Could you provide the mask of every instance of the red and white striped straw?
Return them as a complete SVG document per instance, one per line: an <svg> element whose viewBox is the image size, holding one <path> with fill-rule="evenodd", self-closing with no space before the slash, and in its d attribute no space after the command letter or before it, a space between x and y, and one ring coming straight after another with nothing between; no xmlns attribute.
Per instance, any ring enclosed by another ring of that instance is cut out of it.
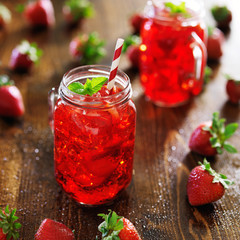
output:
<svg viewBox="0 0 240 240"><path fill-rule="evenodd" d="M115 82L115 78L117 73L117 70L119 65L121 52L122 50L124 40L120 38L118 38L115 49L114 54L114 55L111 67L110 74L108 81L107 87L110 91L113 87Z"/></svg>

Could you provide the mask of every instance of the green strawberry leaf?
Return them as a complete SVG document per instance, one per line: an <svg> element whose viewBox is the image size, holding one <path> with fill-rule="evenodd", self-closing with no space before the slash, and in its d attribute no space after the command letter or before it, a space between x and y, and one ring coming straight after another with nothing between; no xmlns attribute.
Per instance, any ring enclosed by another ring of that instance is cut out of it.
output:
<svg viewBox="0 0 240 240"><path fill-rule="evenodd" d="M10 80L9 76L5 75L0 75L0 87L5 86L9 86L14 85L14 81Z"/></svg>
<svg viewBox="0 0 240 240"><path fill-rule="evenodd" d="M199 162L199 165L211 175L214 177L212 183L216 183L220 182L226 190L230 185L234 184L234 182L229 180L228 180L226 176L222 174L218 174L216 171L211 168L210 164L206 159L206 157L203 162L204 163Z"/></svg>
<svg viewBox="0 0 240 240"><path fill-rule="evenodd" d="M17 46L18 51L23 54L27 54L31 60L35 63L37 63L42 55L42 50L38 48L36 43L30 43L26 40L23 40L20 45Z"/></svg>
<svg viewBox="0 0 240 240"><path fill-rule="evenodd" d="M98 226L98 230L102 233L102 239L105 240L120 240L119 235L118 237L119 232L123 229L124 225L123 224L122 217L118 216L115 211L109 210L109 214L108 215L104 214L97 214L105 220Z"/></svg>
<svg viewBox="0 0 240 240"><path fill-rule="evenodd" d="M83 95L87 95L91 96L99 91L106 82L109 79L105 77L97 77L90 80L91 79L87 79L84 85L82 83L78 82L70 83L72 84L68 85L68 89L78 94Z"/></svg>
<svg viewBox="0 0 240 240"><path fill-rule="evenodd" d="M211 12L213 17L217 22L225 20L228 16L229 12L228 8L225 6L215 6L211 8Z"/></svg>
<svg viewBox="0 0 240 240"><path fill-rule="evenodd" d="M126 37L123 44L122 51L124 53L126 52L129 46L134 45L139 45L141 42L141 38L137 35L130 35Z"/></svg>
<svg viewBox="0 0 240 240"><path fill-rule="evenodd" d="M238 124L236 123L232 123L225 126L225 119L219 119L219 113L214 111L212 119L212 123L211 127L208 127L206 126L202 128L205 132L206 131L210 132L211 136L209 140L211 144L212 147L216 149L219 154L222 154L223 150L224 149L229 152L231 153L235 153L238 151L233 146L228 143L224 142L228 139L235 133L238 127Z"/></svg>
<svg viewBox="0 0 240 240"><path fill-rule="evenodd" d="M212 69L208 66L206 66L204 70L204 83L207 84L210 80L212 73Z"/></svg>
<svg viewBox="0 0 240 240"><path fill-rule="evenodd" d="M25 5L23 4L17 4L17 5L15 9L17 12L22 13L23 13L25 9Z"/></svg>
<svg viewBox="0 0 240 240"><path fill-rule="evenodd" d="M75 21L77 21L82 18L88 18L93 16L95 11L94 10L93 4L88 0L80 0L82 1L76 0L68 0L66 1L65 2L65 6L68 6L73 17Z"/></svg>

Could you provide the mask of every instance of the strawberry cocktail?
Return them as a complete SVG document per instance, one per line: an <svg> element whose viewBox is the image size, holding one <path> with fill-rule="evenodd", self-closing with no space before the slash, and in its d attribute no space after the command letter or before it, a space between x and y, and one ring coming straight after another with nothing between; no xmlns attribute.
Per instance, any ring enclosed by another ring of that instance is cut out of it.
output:
<svg viewBox="0 0 240 240"><path fill-rule="evenodd" d="M145 20L142 26L141 31L142 43L140 47L141 54L140 59L140 68L141 82L146 96L156 104L162 106L175 106L185 102L194 95L198 95L202 89L204 69L206 62L206 51L204 43L206 39L205 25L202 19L202 9L194 5L195 1L191 1L181 2L175 1L176 5L168 1L154 0L145 8Z"/></svg>
<svg viewBox="0 0 240 240"><path fill-rule="evenodd" d="M131 180L132 176L136 113L135 106L130 98L131 94L131 86L128 76L122 72L118 71L114 88L110 90L107 89L106 82L109 72L109 68L102 66L87 66L77 68L65 74L59 89L59 97L55 105L54 114L54 145L55 173L58 182L68 194L81 204L90 205L96 205L108 202L115 198L117 194L127 187ZM98 92L93 92L99 87Z"/></svg>

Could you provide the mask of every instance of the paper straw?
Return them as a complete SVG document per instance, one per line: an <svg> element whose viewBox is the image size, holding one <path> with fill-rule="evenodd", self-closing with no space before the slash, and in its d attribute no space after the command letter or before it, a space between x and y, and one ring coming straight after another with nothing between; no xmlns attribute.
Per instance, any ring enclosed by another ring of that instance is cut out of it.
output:
<svg viewBox="0 0 240 240"><path fill-rule="evenodd" d="M111 67L110 74L108 81L107 87L110 91L113 87L115 82L115 78L117 73L117 70L119 65L121 52L122 50L124 40L120 38L118 38L115 49L114 54L114 55Z"/></svg>

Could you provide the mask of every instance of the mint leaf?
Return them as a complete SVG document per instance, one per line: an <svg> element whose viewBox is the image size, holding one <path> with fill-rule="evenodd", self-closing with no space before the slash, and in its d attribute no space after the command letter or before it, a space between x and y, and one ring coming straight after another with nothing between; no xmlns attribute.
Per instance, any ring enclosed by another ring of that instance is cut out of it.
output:
<svg viewBox="0 0 240 240"><path fill-rule="evenodd" d="M141 42L141 38L137 35L130 35L126 37L123 44L122 52L124 53L126 52L128 47L132 45L139 45Z"/></svg>
<svg viewBox="0 0 240 240"><path fill-rule="evenodd" d="M83 95L87 95L91 96L99 91L106 82L109 79L105 77L97 77L90 80L91 79L87 79L84 85L82 83L78 82L70 83L72 84L68 85L68 89L78 94Z"/></svg>
<svg viewBox="0 0 240 240"><path fill-rule="evenodd" d="M180 14L186 18L192 17L191 16L189 12L187 12L187 8L186 7L185 2L182 2L178 5L175 4L171 2L166 2L165 4L165 8L166 7L170 9L170 13L174 15L176 14Z"/></svg>
<svg viewBox="0 0 240 240"><path fill-rule="evenodd" d="M25 5L23 4L18 4L15 9L17 12L22 13L23 13L25 9Z"/></svg>
<svg viewBox="0 0 240 240"><path fill-rule="evenodd" d="M212 69L208 66L206 66L204 72L204 83L207 84L210 80L210 78L212 74Z"/></svg>

